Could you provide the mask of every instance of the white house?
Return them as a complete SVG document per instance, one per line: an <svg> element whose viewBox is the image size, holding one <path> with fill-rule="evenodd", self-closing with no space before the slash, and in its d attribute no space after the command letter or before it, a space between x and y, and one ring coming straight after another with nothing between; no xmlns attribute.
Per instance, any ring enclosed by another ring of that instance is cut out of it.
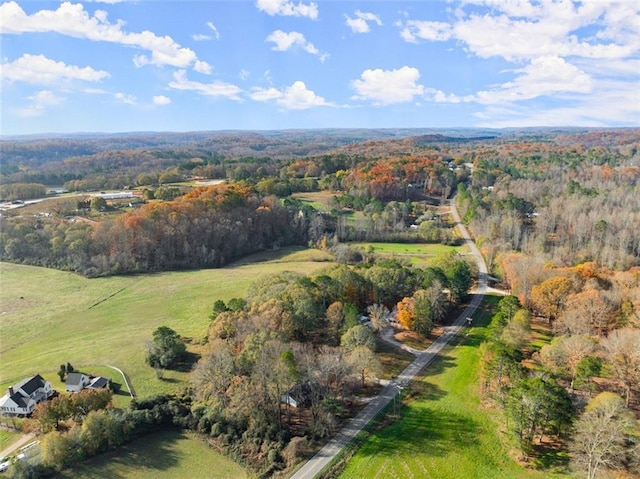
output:
<svg viewBox="0 0 640 479"><path fill-rule="evenodd" d="M0 398L0 412L10 415L29 415L34 409L37 404L50 398L54 392L52 388L51 383L43 378L39 374L25 379L14 386L9 388L5 395Z"/></svg>
<svg viewBox="0 0 640 479"><path fill-rule="evenodd" d="M73 372L68 374L65 383L65 388L67 392L77 392L81 391L85 388L90 384L90 380L88 376L81 373L77 373Z"/></svg>

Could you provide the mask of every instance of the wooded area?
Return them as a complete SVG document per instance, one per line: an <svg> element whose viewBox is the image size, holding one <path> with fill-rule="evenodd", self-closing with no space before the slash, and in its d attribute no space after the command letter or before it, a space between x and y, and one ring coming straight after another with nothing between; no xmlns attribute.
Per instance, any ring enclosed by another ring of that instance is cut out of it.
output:
<svg viewBox="0 0 640 479"><path fill-rule="evenodd" d="M205 134L57 140L3 140L2 199L22 202L56 186L83 194L37 214L22 214L22 207L4 211L0 220L0 260L71 270L89 277L221 266L254 252L302 244L329 252L337 262L318 275L280 274L257 281L246 298L212 302L211 325L202 343L188 395L158 398L108 419L96 414L91 418L119 425L122 417L141 417L141 410L156 411L140 422L142 431L168 424L169 410L181 418L174 423L199 431L267 476L303 457L308 440L328 436L349 413L352 396L381 374L376 335L392 316L401 327L426 337L466 298L476 271L459 254L443 255L421 268L397 258L376 256L371 249L352 247L351 240L455 244L458 238L441 206L454 197L487 262L494 281L510 293L500 303L491 325L492 338L481 347L483 394L503 415L524 460L532 461L548 443L570 454L572 467L591 478L611 468L638 473L640 388L640 133L638 129L501 132L489 135L447 136L357 132L258 134ZM180 365L166 339L183 352L179 331L157 330L148 351L147 363L158 369ZM133 192L141 204L124 206L113 200L92 201L91 191L114 189ZM297 192L322 192L327 201L321 205L291 194ZM593 445L594 430L605 431L607 447ZM196 181L218 180L225 184L198 187ZM112 447L102 442L95 451ZM70 463L67 457L54 467Z"/></svg>

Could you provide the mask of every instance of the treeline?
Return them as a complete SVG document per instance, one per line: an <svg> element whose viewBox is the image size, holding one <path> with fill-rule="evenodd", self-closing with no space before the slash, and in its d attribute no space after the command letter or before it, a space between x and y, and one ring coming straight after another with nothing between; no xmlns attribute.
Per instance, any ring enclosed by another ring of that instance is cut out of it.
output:
<svg viewBox="0 0 640 479"><path fill-rule="evenodd" d="M24 200L44 197L47 191L45 185L36 183L12 183L14 184L0 185L0 201L7 201Z"/></svg>
<svg viewBox="0 0 640 479"><path fill-rule="evenodd" d="M284 206L273 197L261 198L249 187L221 185L216 187L196 189L182 197L170 202L147 204L134 211L96 225L76 219L70 220L52 217L2 217L0 239L0 260L68 269L89 276L93 276L203 267L219 267L237 258L260 250L295 244L305 244L307 239L307 220L302 210Z"/></svg>

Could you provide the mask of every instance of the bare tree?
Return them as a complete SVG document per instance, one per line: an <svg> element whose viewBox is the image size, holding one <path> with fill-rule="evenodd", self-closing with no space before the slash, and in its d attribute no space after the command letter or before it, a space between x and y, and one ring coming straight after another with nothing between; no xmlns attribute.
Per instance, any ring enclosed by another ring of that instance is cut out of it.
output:
<svg viewBox="0 0 640 479"><path fill-rule="evenodd" d="M623 385L625 393L626 405L628 406L633 389L637 389L640 384L640 329L625 328L612 331L608 337L602 340L601 344L606 354L606 361L610 365L615 376Z"/></svg>
<svg viewBox="0 0 640 479"><path fill-rule="evenodd" d="M374 330L376 332L384 328L388 323L387 318L389 314L389 310L385 306L381 304L373 304L367 307L367 311Z"/></svg>
<svg viewBox="0 0 640 479"><path fill-rule="evenodd" d="M573 457L573 463L576 468L585 472L587 479L595 479L602 469L617 469L621 468L625 459L625 449L626 431L633 426L633 418L625 407L622 399L614 393L604 392L594 398L589 404L575 426L576 431L570 446Z"/></svg>

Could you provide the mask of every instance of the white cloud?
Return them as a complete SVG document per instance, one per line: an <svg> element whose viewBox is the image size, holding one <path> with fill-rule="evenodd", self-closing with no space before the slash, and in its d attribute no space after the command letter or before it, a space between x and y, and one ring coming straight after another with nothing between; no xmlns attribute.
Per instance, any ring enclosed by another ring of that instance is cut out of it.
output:
<svg viewBox="0 0 640 479"><path fill-rule="evenodd" d="M368 100L372 101L377 105L385 105L412 101L415 96L422 95L425 91L424 86L417 83L420 77L420 73L418 69L412 67L404 66L396 70L368 69L363 72L360 79L352 81L351 85L356 90L357 94L352 98L356 100Z"/></svg>
<svg viewBox="0 0 640 479"><path fill-rule="evenodd" d="M451 38L453 31L451 27L448 23L432 21L423 21L409 20L405 22L400 22L396 25L403 27L400 34L405 41L412 43L417 43L418 39L436 41L445 41Z"/></svg>
<svg viewBox="0 0 640 479"><path fill-rule="evenodd" d="M297 3L285 0L257 0L256 5L259 10L264 12L271 16L276 15L306 17L315 20L318 16L318 11L317 4L312 2L305 4L301 2Z"/></svg>
<svg viewBox="0 0 640 479"><path fill-rule="evenodd" d="M212 70L212 67L206 62L199 60L195 62L194 67L193 66L194 71L205 74L211 74Z"/></svg>
<svg viewBox="0 0 640 479"><path fill-rule="evenodd" d="M212 40L212 38L210 35L202 34L192 34L191 36L194 41L205 41Z"/></svg>
<svg viewBox="0 0 640 479"><path fill-rule="evenodd" d="M265 41L275 43L271 50L280 51L286 51L294 46L298 46L310 54L319 55L318 49L311 43L306 40L303 34L294 31L287 33L281 30L276 30L267 37Z"/></svg>
<svg viewBox="0 0 640 479"><path fill-rule="evenodd" d="M548 56L534 59L528 66L515 71L521 74L512 81L502 84L500 88L486 91L479 91L475 96L475 100L480 103L495 103L520 101L560 93L590 93L592 89L592 80L590 76L575 66L556 56Z"/></svg>
<svg viewBox="0 0 640 479"><path fill-rule="evenodd" d="M138 48L149 52L149 56L139 55L134 57L135 66L150 65L168 65L184 68L189 66L197 61L197 56L191 49L182 47L169 36L159 36L149 31L143 31L139 33L130 33L123 30L124 22L119 20L115 23L110 23L107 18L107 13L101 10L96 11L92 17L84 9L83 5L65 2L60 5L57 10L41 10L31 15L27 15L23 9L14 0L0 5L0 33L7 34L19 34L31 32L53 32L77 38L114 43Z"/></svg>
<svg viewBox="0 0 640 479"><path fill-rule="evenodd" d="M108 72L94 69L88 66L82 67L67 65L63 62L57 62L47 58L43 55L36 55L24 54L19 58L12 62L3 63L1 66L1 73L2 79L14 82L22 82L34 84L56 84L62 82L74 80L78 80L90 82L97 82L110 76Z"/></svg>
<svg viewBox="0 0 640 479"><path fill-rule="evenodd" d="M353 18L345 14L346 21L346 25L349 26L354 33L367 33L370 31L370 27L369 22L375 23L379 26L382 26L382 22L378 16L372 13L356 10Z"/></svg>
<svg viewBox="0 0 640 479"><path fill-rule="evenodd" d="M206 25L214 34L216 39L219 39L220 37L219 31L218 30L215 25L211 22L207 22Z"/></svg>
<svg viewBox="0 0 640 479"><path fill-rule="evenodd" d="M24 117L30 117L41 116L49 108L60 104L64 99L64 98L57 96L49 90L42 90L27 98L31 103L30 105L17 111L18 115Z"/></svg>
<svg viewBox="0 0 640 479"><path fill-rule="evenodd" d="M168 97L163 95L159 95L157 96L153 96L153 103L156 105L161 105L161 106L170 104L172 100Z"/></svg>
<svg viewBox="0 0 640 479"><path fill-rule="evenodd" d="M276 103L289 110L301 110L323 106L333 106L325 100L325 99L306 87L305 83L301 81L295 81L292 85L281 90L274 88L263 89L259 88L254 89L249 95L252 100L262 102L271 101L275 100Z"/></svg>
<svg viewBox="0 0 640 479"><path fill-rule="evenodd" d="M241 80L247 80L250 76L251 72L245 69L241 69L239 73L239 76Z"/></svg>
<svg viewBox="0 0 640 479"><path fill-rule="evenodd" d="M458 40L472 53L482 58L501 57L508 61L521 62L548 55L573 56L598 59L627 57L640 51L640 8L636 2L590 2L576 3L572 1L542 2L533 3L525 0L468 0L457 10L458 18L451 23L411 20L397 23L401 28L401 35L407 42L430 41ZM468 3L490 8L484 14L476 9L469 13L463 9ZM587 35L577 33L584 28L593 29L594 33Z"/></svg>
<svg viewBox="0 0 640 479"><path fill-rule="evenodd" d="M242 90L235 85L219 81L215 81L210 83L204 83L188 80L185 70L179 70L173 74L174 79L175 80L169 83L169 87L177 90L188 91L194 91L206 96L220 96L235 100L240 100L238 95Z"/></svg>
<svg viewBox="0 0 640 479"><path fill-rule="evenodd" d="M122 103L130 105L134 105L137 103L137 99L135 96L119 92L114 94L114 98L118 101Z"/></svg>

